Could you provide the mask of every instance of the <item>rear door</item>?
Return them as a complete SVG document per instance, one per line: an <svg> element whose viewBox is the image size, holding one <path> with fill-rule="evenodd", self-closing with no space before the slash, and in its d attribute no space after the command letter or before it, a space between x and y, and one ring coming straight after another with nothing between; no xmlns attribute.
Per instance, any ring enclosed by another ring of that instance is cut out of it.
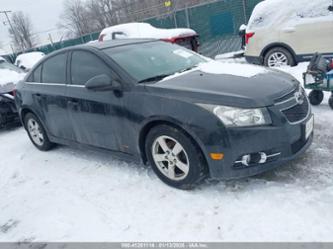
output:
<svg viewBox="0 0 333 249"><path fill-rule="evenodd" d="M67 89L68 114L74 129L75 139L80 143L108 149L116 151L122 151L121 133L123 120L123 97L121 93L116 91L93 91L85 89L85 83L92 78L98 75L107 74L110 78L114 78L115 76L110 67L98 56L90 51L80 50L76 50L71 53L70 76L70 84Z"/></svg>
<svg viewBox="0 0 333 249"><path fill-rule="evenodd" d="M66 71L68 52L63 52L65 53L58 54L52 57L47 60L37 68L35 70L33 74L33 96L34 104L39 111L42 119L45 123L48 131L51 135L61 139L72 140L73 138L73 132L68 118L67 109L67 104L65 94L67 79L67 69Z"/></svg>

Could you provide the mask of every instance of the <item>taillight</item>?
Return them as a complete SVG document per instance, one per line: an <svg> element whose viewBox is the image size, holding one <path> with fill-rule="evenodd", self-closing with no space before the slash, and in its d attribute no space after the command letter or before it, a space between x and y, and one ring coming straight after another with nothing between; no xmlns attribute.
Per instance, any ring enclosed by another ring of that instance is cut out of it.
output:
<svg viewBox="0 0 333 249"><path fill-rule="evenodd" d="M176 38L170 38L166 39L161 39L161 41L163 41L171 43L175 43L176 42Z"/></svg>
<svg viewBox="0 0 333 249"><path fill-rule="evenodd" d="M330 64L330 69L333 70L333 59Z"/></svg>
<svg viewBox="0 0 333 249"><path fill-rule="evenodd" d="M15 98L17 90L15 89L12 91L12 94Z"/></svg>
<svg viewBox="0 0 333 249"><path fill-rule="evenodd" d="M245 43L248 44L250 39L251 38L256 34L253 32L249 32L251 33L246 33L245 36Z"/></svg>
<svg viewBox="0 0 333 249"><path fill-rule="evenodd" d="M103 42L105 35L106 34L103 34L99 36L99 42Z"/></svg>

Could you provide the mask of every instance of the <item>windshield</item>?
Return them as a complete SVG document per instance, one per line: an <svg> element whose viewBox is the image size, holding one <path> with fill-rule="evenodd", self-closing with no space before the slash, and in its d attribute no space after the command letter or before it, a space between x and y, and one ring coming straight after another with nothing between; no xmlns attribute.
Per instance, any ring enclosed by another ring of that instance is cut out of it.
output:
<svg viewBox="0 0 333 249"><path fill-rule="evenodd" d="M139 82L151 82L160 80L170 75L192 69L200 63L208 61L201 56L187 49L177 45L164 42L147 42L149 43L135 44L125 46L110 48L104 50L112 59L124 69L134 78Z"/></svg>
<svg viewBox="0 0 333 249"><path fill-rule="evenodd" d="M17 72L18 73L22 73L23 71L17 67L5 61L1 61L0 59L0 70L3 69L5 69Z"/></svg>

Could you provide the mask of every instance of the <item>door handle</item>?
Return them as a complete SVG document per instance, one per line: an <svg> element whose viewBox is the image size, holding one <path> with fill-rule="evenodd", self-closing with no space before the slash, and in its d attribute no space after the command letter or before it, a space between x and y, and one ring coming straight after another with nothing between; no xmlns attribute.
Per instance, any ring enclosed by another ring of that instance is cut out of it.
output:
<svg viewBox="0 0 333 249"><path fill-rule="evenodd" d="M76 100L70 100L67 102L69 107L75 110L77 110L79 105L79 102Z"/></svg>
<svg viewBox="0 0 333 249"><path fill-rule="evenodd" d="M38 101L42 101L44 97L43 96L42 94L37 93L35 96Z"/></svg>

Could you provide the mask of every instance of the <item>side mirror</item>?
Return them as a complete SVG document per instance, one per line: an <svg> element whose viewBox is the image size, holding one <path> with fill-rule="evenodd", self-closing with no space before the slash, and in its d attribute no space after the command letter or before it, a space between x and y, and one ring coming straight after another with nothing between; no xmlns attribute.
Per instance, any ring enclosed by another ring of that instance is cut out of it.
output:
<svg viewBox="0 0 333 249"><path fill-rule="evenodd" d="M104 74L100 75L98 75L92 78L85 83L85 87L89 90L98 91L116 90L120 90L121 88L120 82L116 80L112 80L108 75Z"/></svg>

